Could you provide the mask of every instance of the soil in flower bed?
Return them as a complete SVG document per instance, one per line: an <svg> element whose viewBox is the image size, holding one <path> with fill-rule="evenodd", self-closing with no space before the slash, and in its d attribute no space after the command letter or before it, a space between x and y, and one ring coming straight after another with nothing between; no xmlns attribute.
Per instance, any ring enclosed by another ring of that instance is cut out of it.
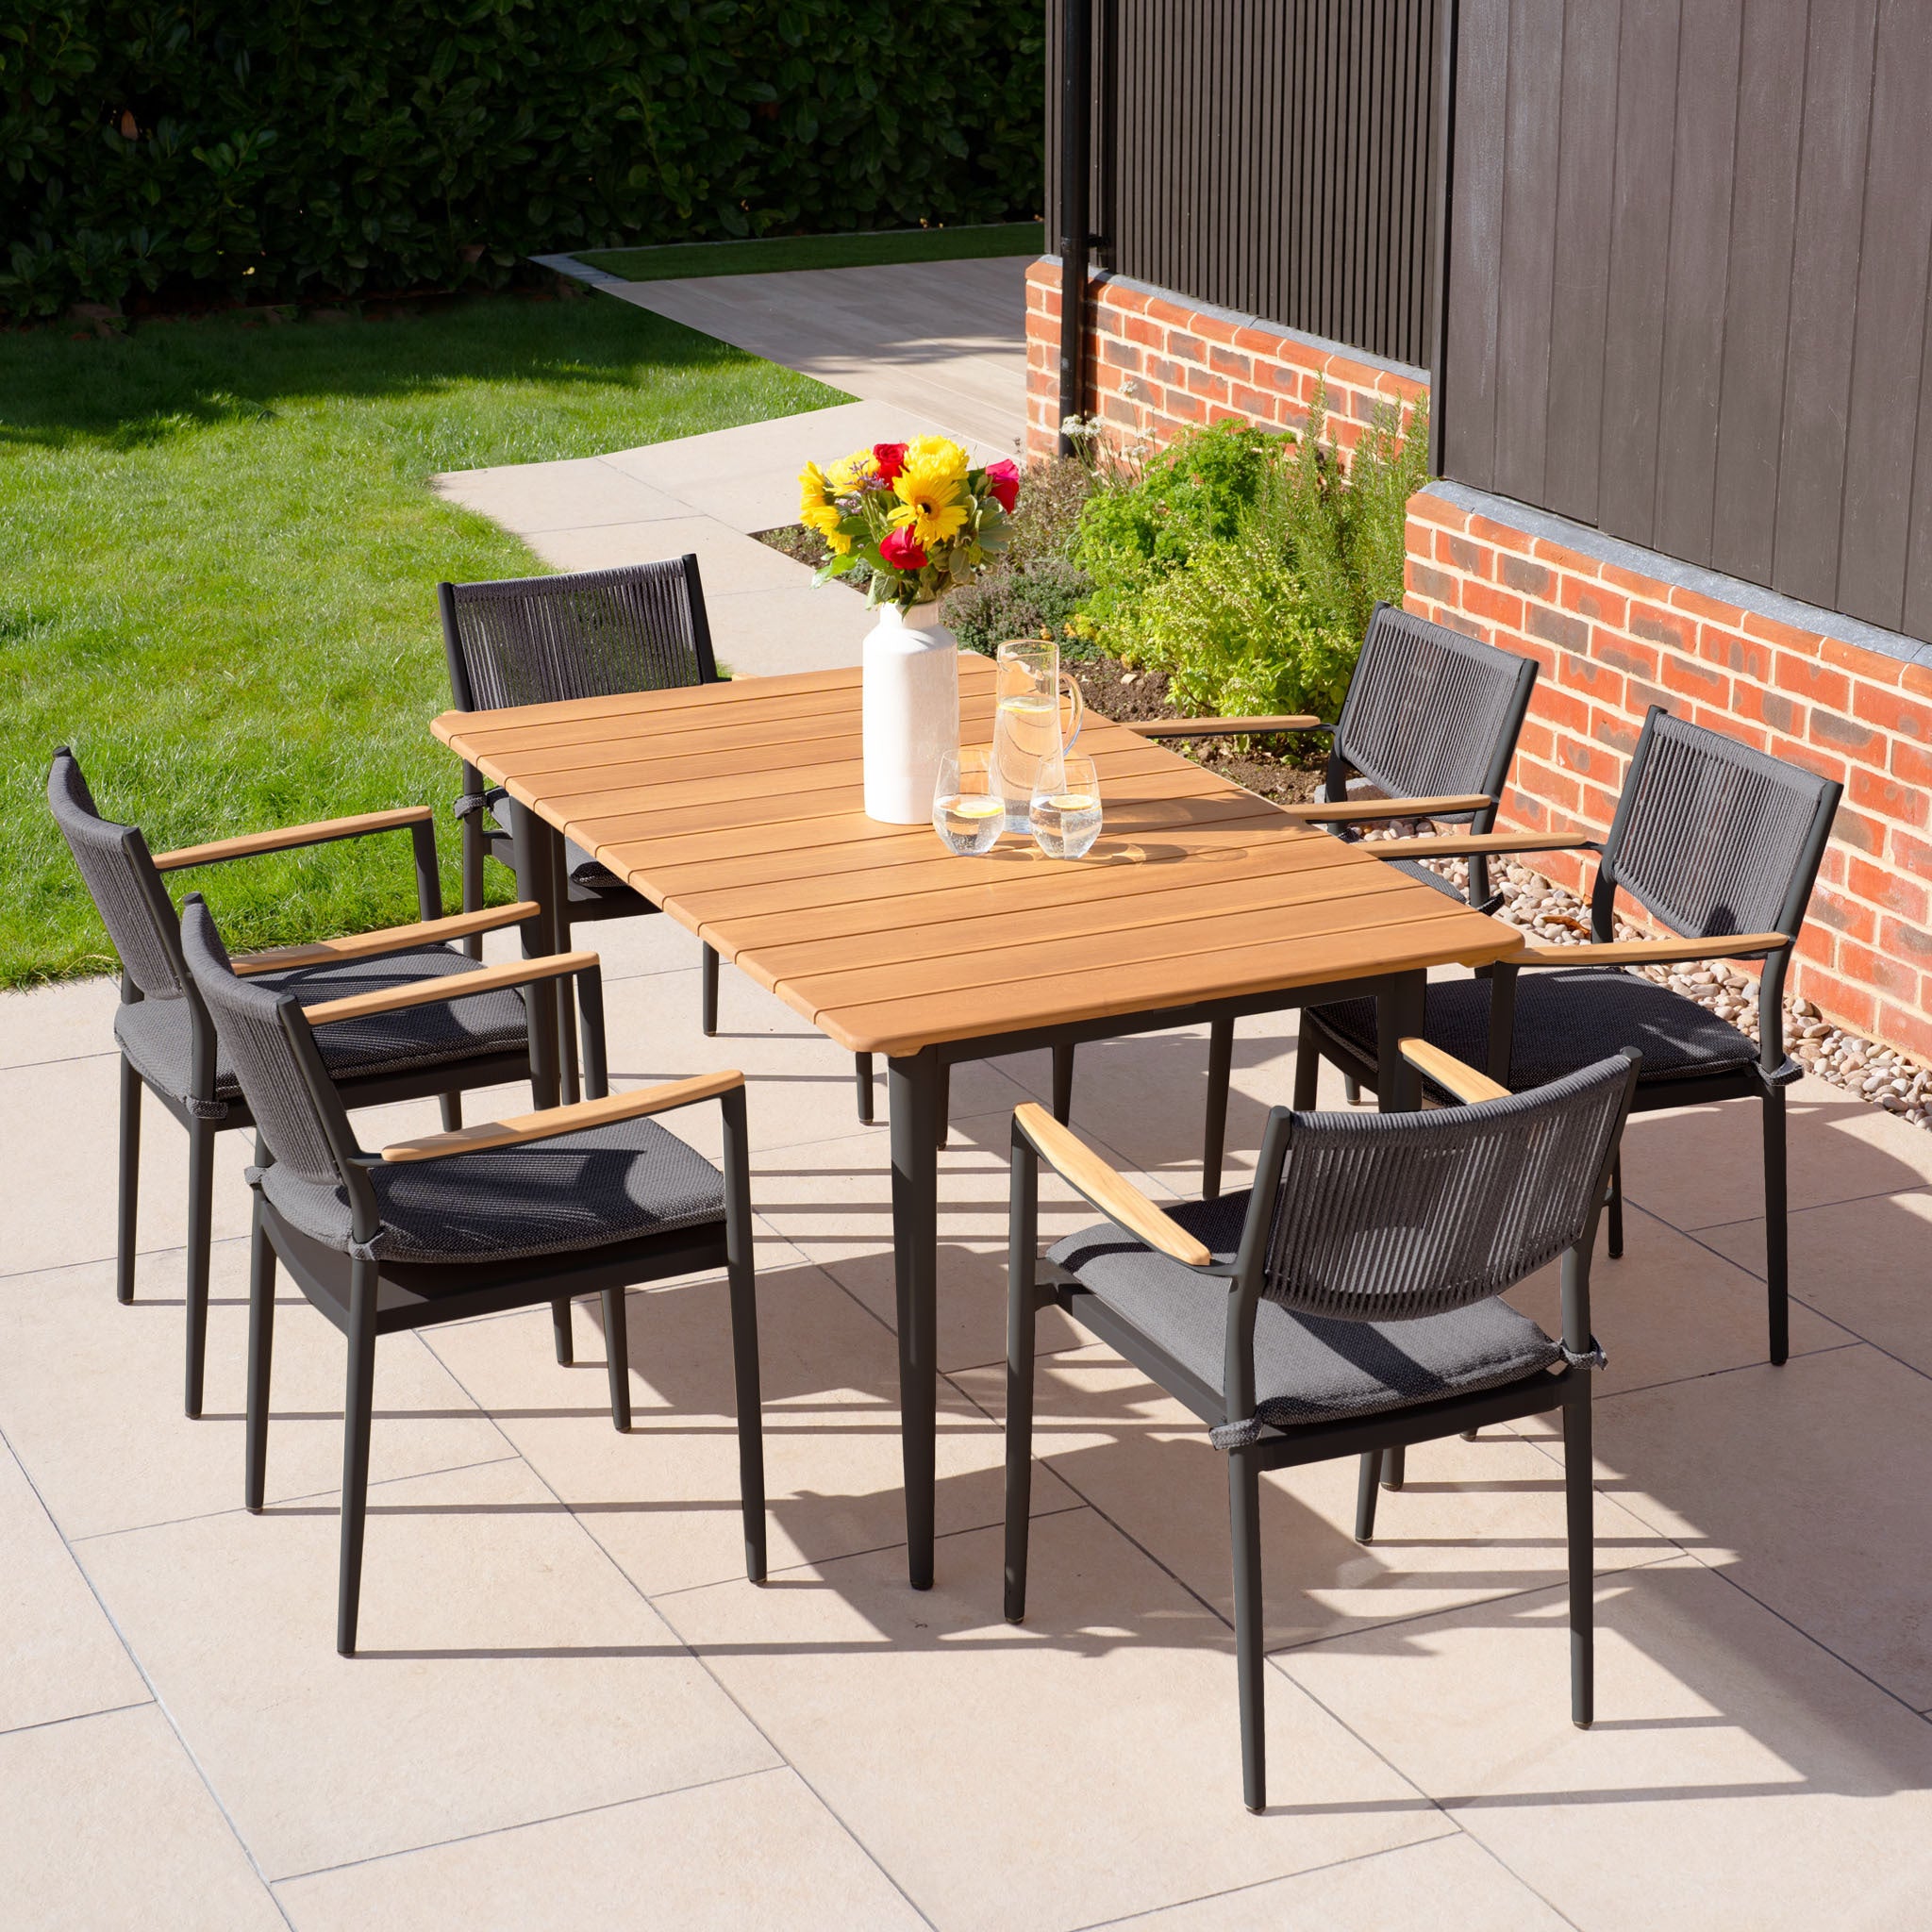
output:
<svg viewBox="0 0 1932 1932"><path fill-rule="evenodd" d="M821 533L802 524L793 524L753 533L757 541L815 570L829 560L830 553ZM842 577L832 579L833 583L849 591L863 593L870 580L870 573L861 563Z"/></svg>

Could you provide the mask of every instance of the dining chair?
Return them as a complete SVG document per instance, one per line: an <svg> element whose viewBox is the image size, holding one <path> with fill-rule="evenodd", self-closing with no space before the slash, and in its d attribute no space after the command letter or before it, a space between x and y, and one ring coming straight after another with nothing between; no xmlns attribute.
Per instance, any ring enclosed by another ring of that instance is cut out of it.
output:
<svg viewBox="0 0 1932 1932"><path fill-rule="evenodd" d="M1366 827L1416 818L1466 826L1474 835L1491 835L1538 672L1535 659L1482 642L1385 601L1375 605L1340 715L1332 724L1306 715L1157 721L1129 727L1149 738L1187 740L1289 731L1330 733L1324 776L1316 801L1283 808L1286 816L1355 842ZM1205 1146L1206 1192L1217 1192L1232 1067L1234 1022L1228 1018L1210 1025ZM1501 903L1490 885L1488 848L1469 855L1466 891L1417 858L1390 855L1391 841L1378 841L1365 848L1430 888L1490 913ZM1357 777L1377 795L1349 793ZM1057 1117L1067 1119L1067 1107L1056 1104ZM1360 1097L1351 1077L1347 1097ZM1071 1052L1064 1079L1071 1090Z"/></svg>
<svg viewBox="0 0 1932 1932"><path fill-rule="evenodd" d="M1005 1614L1014 1624L1025 1616L1037 1308L1056 1305L1196 1414L1227 1459L1244 1802L1257 1812L1266 1806L1259 1488L1261 1472L1358 1454L1357 1540L1373 1538L1378 1473L1407 1445L1559 1408L1562 1412L1574 1724L1593 1722L1591 1372L1605 1361L1591 1330L1590 1267L1596 1221L1639 1071L1635 1053L1615 1054L1519 1095L1420 1041L1404 1040L1401 1050L1463 1105L1421 1113L1271 1111L1252 1191L1161 1209L1035 1103L1013 1118L1009 1234ZM1042 1158L1107 1220L1038 1254L1038 1163ZM1563 1333L1555 1339L1499 1297L1560 1256Z"/></svg>
<svg viewBox="0 0 1932 1932"><path fill-rule="evenodd" d="M1491 1076L1515 1091L1543 1085L1617 1046L1633 1045L1644 1055L1633 1109L1641 1112L1755 1096L1761 1102L1770 1359L1781 1365L1789 1356L1786 1090L1803 1071L1784 1051L1783 990L1842 788L1837 783L1652 706L1641 729L1607 839L1448 836L1394 841L1403 857L1477 855L1485 848L1593 851L1600 857L1591 897L1591 941L1576 945L1529 945L1476 980L1432 984L1427 990L1425 1037L1451 1055L1484 1064ZM1320 1059L1330 1058L1364 1088L1375 1084L1377 1020L1373 1002L1355 1001L1303 1009L1294 1104L1312 1105ZM1711 959L1760 959L1757 1040L1635 968ZM1672 936L1622 942L1615 941L1616 898L1621 890ZM1612 1171L1607 1231L1610 1257L1624 1252L1621 1162Z"/></svg>
<svg viewBox="0 0 1932 1932"><path fill-rule="evenodd" d="M681 558L539 577L437 585L438 597L455 709L472 711L704 685L719 681L697 558L689 553ZM502 787L487 787L475 767L465 762L457 813L461 826L462 906L469 911L485 903L485 858L515 869L514 838L499 817L508 795ZM577 845L566 840L561 941L577 922L641 916L662 910ZM709 945L701 945L701 1026L707 1038L718 1032L719 956ZM856 1066L859 1118L868 1124L874 1116L871 1056L859 1056ZM568 1041L562 1043L565 1098L575 1097L575 1067Z"/></svg>
<svg viewBox="0 0 1932 1932"><path fill-rule="evenodd" d="M347 1341L337 1650L356 1652L367 1504L375 1345L380 1336L548 1303L567 1309L572 1296L597 1293L602 1299L612 1422L621 1432L631 1426L625 1291L632 1286L722 1267L728 1279L747 1575L760 1583L766 1571L762 1445L743 1075L729 1071L618 1094L608 1093L600 969L594 953L564 955L582 999L587 1100L392 1143L371 1155L358 1144L322 1044L336 1028L451 999L448 984L427 981L307 1006L292 993L237 974L203 900L189 895L181 935L187 964L253 1108L259 1134L252 1231L244 1505L257 1514L264 1507L276 1264ZM653 1116L712 1099L724 1120L723 1174ZM508 968L528 982L558 968L540 958Z"/></svg>
<svg viewBox="0 0 1932 1932"><path fill-rule="evenodd" d="M203 1402L216 1134L255 1124L249 1104L181 956L179 921L163 874L343 840L406 830L413 842L420 918L416 923L243 957L235 968L302 1002L332 1001L350 995L461 980L463 993L438 1006L364 1020L330 1035L324 1057L348 1105L359 1107L437 1095L448 1126L460 1123L460 1092L554 1071L551 1026L533 1027L525 1001L500 969L483 967L459 948L484 932L532 920L540 908L525 902L441 918L432 809L410 807L242 836L152 855L141 829L102 817L77 760L65 746L53 756L47 789L49 806L119 957L121 1000L113 1024L120 1058L116 1294L123 1304L134 1300L142 1090L185 1127L190 1142L186 1269L186 1414L198 1418Z"/></svg>

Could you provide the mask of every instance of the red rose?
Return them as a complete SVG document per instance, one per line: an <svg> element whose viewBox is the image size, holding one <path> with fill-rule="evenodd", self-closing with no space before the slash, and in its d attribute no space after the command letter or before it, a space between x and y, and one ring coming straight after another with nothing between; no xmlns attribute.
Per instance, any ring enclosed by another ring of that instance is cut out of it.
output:
<svg viewBox="0 0 1932 1932"><path fill-rule="evenodd" d="M990 491L1007 514L1012 514L1020 489L1020 475L1015 463L1008 458L987 466L986 474Z"/></svg>
<svg viewBox="0 0 1932 1932"><path fill-rule="evenodd" d="M890 486L905 468L908 445L903 442L884 442L874 445L873 452L882 480Z"/></svg>
<svg viewBox="0 0 1932 1932"><path fill-rule="evenodd" d="M895 569L913 571L924 567L927 561L927 554L908 528L901 527L891 530L880 542L879 550L882 562Z"/></svg>

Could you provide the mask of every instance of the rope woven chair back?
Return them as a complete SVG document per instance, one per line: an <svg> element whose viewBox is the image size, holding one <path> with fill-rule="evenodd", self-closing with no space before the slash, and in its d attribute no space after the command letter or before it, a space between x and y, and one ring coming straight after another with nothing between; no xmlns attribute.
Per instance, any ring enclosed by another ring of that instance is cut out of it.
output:
<svg viewBox="0 0 1932 1932"><path fill-rule="evenodd" d="M355 1144L347 1118L310 1041L303 1041L312 1064L306 1070L282 1013L300 1005L291 994L280 993L236 976L213 918L197 895L191 895L182 914L181 941L186 963L212 1017L225 1056L234 1069L260 1135L276 1163L300 1178L330 1190L344 1184L335 1147Z"/></svg>
<svg viewBox="0 0 1932 1932"><path fill-rule="evenodd" d="M1840 789L1832 782L1654 707L1604 855L1604 873L1683 937L1704 938L1741 932L1798 931Z"/></svg>
<svg viewBox="0 0 1932 1932"><path fill-rule="evenodd" d="M75 758L65 747L56 752L48 778L49 808L74 857L125 971L147 999L180 998L184 992L176 918L140 830L102 818Z"/></svg>
<svg viewBox="0 0 1932 1932"><path fill-rule="evenodd" d="M694 558L563 575L439 586L454 694L459 709L488 709L697 685L716 676Z"/></svg>
<svg viewBox="0 0 1932 1932"><path fill-rule="evenodd" d="M1262 1292L1297 1312L1341 1320L1391 1322L1442 1313L1503 1292L1578 1241L1591 1222L1634 1078L1635 1059L1621 1053L1532 1092L1472 1106L1408 1114L1296 1114L1289 1121L1288 1150L1264 1257Z"/></svg>
<svg viewBox="0 0 1932 1932"><path fill-rule="evenodd" d="M1386 603L1376 605L1335 732L1334 750L1351 768L1392 797L1412 797L1498 792L1508 767L1536 673L1535 660L1488 645Z"/></svg>

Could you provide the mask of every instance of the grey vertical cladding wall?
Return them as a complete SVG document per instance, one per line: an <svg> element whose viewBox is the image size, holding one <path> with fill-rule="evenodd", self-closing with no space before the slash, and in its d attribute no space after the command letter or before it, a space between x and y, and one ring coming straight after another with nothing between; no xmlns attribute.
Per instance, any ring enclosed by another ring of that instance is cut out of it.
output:
<svg viewBox="0 0 1932 1932"><path fill-rule="evenodd" d="M1095 0L1093 230L1104 239L1095 259L1115 272L1352 346L1383 358L1424 366L1432 360L1433 309L1431 153L1437 119L1438 25L1448 0ZM1058 158L1059 8L1049 0L1048 156ZM1049 179L1048 234L1058 234L1058 186Z"/></svg>
<svg viewBox="0 0 1932 1932"><path fill-rule="evenodd" d="M1926 320L1932 248L1932 0L1459 0L1445 346L1436 400L1446 475L1593 525L1628 541L1915 637L1932 639L1932 332Z"/></svg>

